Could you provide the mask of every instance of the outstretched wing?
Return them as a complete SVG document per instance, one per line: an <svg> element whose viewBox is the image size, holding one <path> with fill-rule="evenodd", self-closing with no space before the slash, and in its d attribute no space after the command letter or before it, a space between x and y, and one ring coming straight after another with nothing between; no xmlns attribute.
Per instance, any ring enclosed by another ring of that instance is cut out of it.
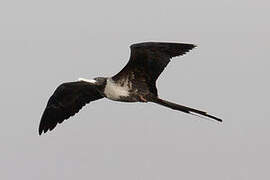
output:
<svg viewBox="0 0 270 180"><path fill-rule="evenodd" d="M97 100L104 97L98 91L96 86L87 82L79 81L77 82L70 82L61 84L55 91L49 100L46 107L41 119L39 127L39 134L45 133L49 130L54 129L57 123L61 123L66 119L74 115L85 105L91 101Z"/></svg>
<svg viewBox="0 0 270 180"><path fill-rule="evenodd" d="M179 56L184 54L196 46L192 44L176 43L154 42L146 42L142 43L134 44L130 46L131 52L130 58L128 62L124 68L117 74L112 78L115 80L125 79L127 75L129 77L132 72L134 77L143 80L149 83L154 83L167 65L172 57Z"/></svg>

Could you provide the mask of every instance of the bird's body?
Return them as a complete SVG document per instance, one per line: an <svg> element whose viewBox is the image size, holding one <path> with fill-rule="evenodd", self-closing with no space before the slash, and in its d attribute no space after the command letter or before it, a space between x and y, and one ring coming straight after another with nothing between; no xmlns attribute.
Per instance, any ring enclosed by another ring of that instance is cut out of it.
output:
<svg viewBox="0 0 270 180"><path fill-rule="evenodd" d="M103 98L107 98L114 101L131 102L151 102L187 113L193 113L201 115L220 121L223 121L216 117L207 114L206 112L180 105L163 100L158 97L158 92L156 86L156 80L170 61L171 57L179 56L184 54L196 46L191 44L175 43L145 42L131 45L131 54L130 59L125 67L117 74L111 77L100 77L89 80L80 78L79 81L66 83L61 84L50 98L42 116L39 128L39 134L54 129L57 124L62 122L75 114L85 105L90 102Z"/></svg>

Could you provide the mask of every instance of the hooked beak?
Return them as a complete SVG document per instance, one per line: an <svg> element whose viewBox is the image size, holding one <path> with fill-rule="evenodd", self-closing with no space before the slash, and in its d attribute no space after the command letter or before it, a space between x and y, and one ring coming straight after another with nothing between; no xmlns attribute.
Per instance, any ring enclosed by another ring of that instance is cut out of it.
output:
<svg viewBox="0 0 270 180"><path fill-rule="evenodd" d="M77 80L87 82L94 84L97 82L96 80L92 79L88 80L90 79L80 78Z"/></svg>

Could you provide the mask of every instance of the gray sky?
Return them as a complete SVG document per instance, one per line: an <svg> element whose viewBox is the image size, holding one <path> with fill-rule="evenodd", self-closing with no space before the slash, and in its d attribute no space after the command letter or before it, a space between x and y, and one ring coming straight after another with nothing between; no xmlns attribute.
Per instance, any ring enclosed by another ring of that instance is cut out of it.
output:
<svg viewBox="0 0 270 180"><path fill-rule="evenodd" d="M29 0L21 1L17 0L7 1L0 1L0 47L1 113L0 179L11 180L17 179L54 180L94 179L99 180L111 179L116 180L177 180L181 179L240 180L269 179L269 109L270 21L269 1L233 0L214 0L196 1L192 0L172 1L142 0L130 1L73 1L55 0L39 1ZM110 76L119 71L126 63L129 57L129 44L143 41L168 41L194 43L199 47L182 57L175 58L165 70L158 81L159 94L162 98L203 110L224 119L224 123L220 124L175 111L153 104L127 104L105 100L99 100L88 105L78 114L56 128L55 130L39 137L37 131L41 115L51 94L60 83L75 80L79 77L90 78L98 76Z"/></svg>

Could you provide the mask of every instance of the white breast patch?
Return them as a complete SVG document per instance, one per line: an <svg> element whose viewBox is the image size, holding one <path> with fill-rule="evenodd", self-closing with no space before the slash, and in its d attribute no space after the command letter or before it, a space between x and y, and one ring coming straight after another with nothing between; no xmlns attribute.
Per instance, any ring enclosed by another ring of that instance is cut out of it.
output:
<svg viewBox="0 0 270 180"><path fill-rule="evenodd" d="M123 83L123 86L122 86L119 84L115 82L110 78L108 78L107 81L107 83L104 90L104 95L105 93L106 97L112 100L119 100L121 96L127 97L128 95L129 97L129 91L128 82Z"/></svg>

